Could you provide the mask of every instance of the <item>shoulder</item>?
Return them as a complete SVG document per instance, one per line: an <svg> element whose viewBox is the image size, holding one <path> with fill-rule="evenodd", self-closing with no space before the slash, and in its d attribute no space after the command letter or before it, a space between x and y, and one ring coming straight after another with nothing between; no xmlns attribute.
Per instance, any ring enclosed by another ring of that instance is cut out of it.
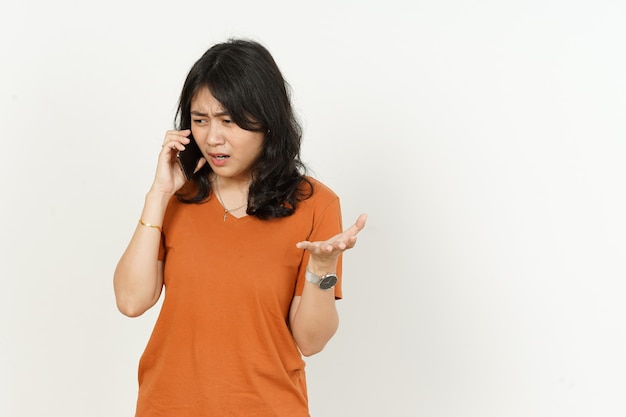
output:
<svg viewBox="0 0 626 417"><path fill-rule="evenodd" d="M341 206L339 197L331 188L315 178L307 176L305 178L309 181L313 188L311 197L301 203L296 210L296 216L300 216L307 219L307 223L311 229L306 240L326 240L327 238L341 232L342 228L342 221Z"/></svg>
<svg viewBox="0 0 626 417"><path fill-rule="evenodd" d="M305 178L310 182L313 187L312 199L313 198L320 200L336 200L340 197L329 187L314 177L306 176Z"/></svg>
<svg viewBox="0 0 626 417"><path fill-rule="evenodd" d="M319 180L309 176L304 177L312 187L312 191L310 197L302 201L299 206L300 211L311 211L318 214L326 211L328 208L333 207L338 211L340 204L338 195L328 186L323 183Z"/></svg>
<svg viewBox="0 0 626 417"><path fill-rule="evenodd" d="M201 208L202 203L188 203L181 201L178 194L171 196L168 202L165 213L163 223L163 228L169 227L173 222L175 223L179 222L184 217L192 216L201 211L202 207Z"/></svg>

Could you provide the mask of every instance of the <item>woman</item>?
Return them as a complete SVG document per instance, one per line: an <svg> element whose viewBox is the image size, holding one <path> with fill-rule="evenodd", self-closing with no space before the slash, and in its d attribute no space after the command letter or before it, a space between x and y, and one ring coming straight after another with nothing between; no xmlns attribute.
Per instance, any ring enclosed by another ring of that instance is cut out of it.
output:
<svg viewBox="0 0 626 417"><path fill-rule="evenodd" d="M177 129L166 132L153 183L147 194L139 223L115 270L114 287L118 309L127 316L139 316L156 303L165 287L162 309L140 363L136 416L286 416L309 416L303 358L321 351L338 328L335 300L341 298L341 253L355 245L357 233L365 226L366 215L361 215L351 227L342 232L339 198L320 182L306 175L300 156L301 132L290 103L286 83L269 52L256 41L232 40L211 47L192 67L182 89L177 115ZM177 162L177 154L192 145L194 140L203 155L188 182Z"/></svg>

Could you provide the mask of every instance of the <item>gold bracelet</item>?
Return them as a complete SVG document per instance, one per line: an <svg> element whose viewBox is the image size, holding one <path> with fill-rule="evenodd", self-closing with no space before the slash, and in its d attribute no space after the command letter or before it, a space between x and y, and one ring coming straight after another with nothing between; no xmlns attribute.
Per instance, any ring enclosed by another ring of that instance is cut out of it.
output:
<svg viewBox="0 0 626 417"><path fill-rule="evenodd" d="M158 229L162 234L162 227L157 225L153 225L148 223L143 222L143 220L141 219L139 219L139 224L143 226Z"/></svg>

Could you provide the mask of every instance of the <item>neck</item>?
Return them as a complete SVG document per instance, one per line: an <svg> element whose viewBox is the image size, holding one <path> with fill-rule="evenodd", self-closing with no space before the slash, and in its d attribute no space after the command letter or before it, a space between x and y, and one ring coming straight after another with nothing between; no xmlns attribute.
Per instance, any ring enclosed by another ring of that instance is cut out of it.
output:
<svg viewBox="0 0 626 417"><path fill-rule="evenodd" d="M224 210L224 219L225 221L228 213L236 217L240 217L246 214L249 182L226 179L216 175L212 180L213 188L218 199Z"/></svg>
<svg viewBox="0 0 626 417"><path fill-rule="evenodd" d="M251 178L248 177L244 178L224 177L213 173L211 180L213 187L219 187L221 192L225 192L229 191L233 189L243 192L247 193L248 190L251 183Z"/></svg>

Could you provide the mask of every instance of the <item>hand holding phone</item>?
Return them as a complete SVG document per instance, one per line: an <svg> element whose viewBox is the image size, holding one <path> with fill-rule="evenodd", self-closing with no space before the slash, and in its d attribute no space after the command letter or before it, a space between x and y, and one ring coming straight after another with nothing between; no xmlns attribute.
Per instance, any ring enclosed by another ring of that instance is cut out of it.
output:
<svg viewBox="0 0 626 417"><path fill-rule="evenodd" d="M190 135L189 137L190 143L186 145L184 150L178 152L177 157L178 162L185 177L188 182L191 179L196 169L197 165L199 161L203 156L201 151L196 142L194 138Z"/></svg>

